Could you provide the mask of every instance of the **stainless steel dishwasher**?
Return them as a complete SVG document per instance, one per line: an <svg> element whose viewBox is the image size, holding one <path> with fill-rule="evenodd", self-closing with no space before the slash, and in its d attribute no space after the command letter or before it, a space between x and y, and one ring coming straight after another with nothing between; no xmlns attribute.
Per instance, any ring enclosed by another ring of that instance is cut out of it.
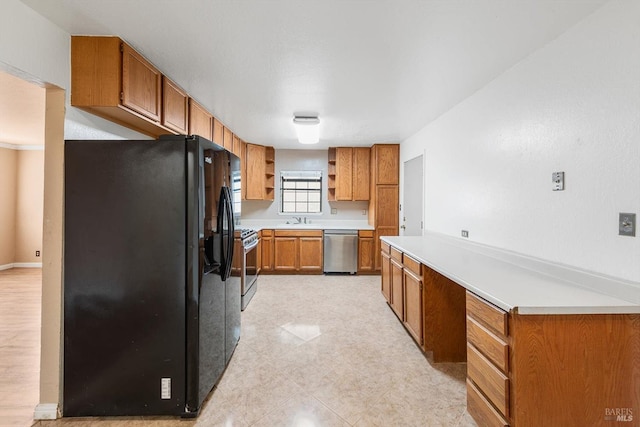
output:
<svg viewBox="0 0 640 427"><path fill-rule="evenodd" d="M358 230L324 230L324 273L348 273L355 274L357 271L357 261L358 257L357 252L358 234Z"/></svg>

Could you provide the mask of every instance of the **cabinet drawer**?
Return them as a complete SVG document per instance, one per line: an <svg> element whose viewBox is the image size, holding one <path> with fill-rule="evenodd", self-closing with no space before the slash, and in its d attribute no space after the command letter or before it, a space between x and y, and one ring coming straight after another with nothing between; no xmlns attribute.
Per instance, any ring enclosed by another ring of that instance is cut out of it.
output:
<svg viewBox="0 0 640 427"><path fill-rule="evenodd" d="M323 237L323 230L275 230L275 236L278 237Z"/></svg>
<svg viewBox="0 0 640 427"><path fill-rule="evenodd" d="M381 241L380 243L381 251L382 252L389 254L390 252L390 245L387 244Z"/></svg>
<svg viewBox="0 0 640 427"><path fill-rule="evenodd" d="M372 230L360 230L358 231L359 237L371 237L371 239L374 235L374 231ZM382 244L384 244L383 242Z"/></svg>
<svg viewBox="0 0 640 427"><path fill-rule="evenodd" d="M510 425L503 418L478 390L473 383L468 380L466 381L467 391L467 410L478 423L480 426L495 427L507 427Z"/></svg>
<svg viewBox="0 0 640 427"><path fill-rule="evenodd" d="M417 276L421 276L422 272L421 271L421 264L420 262L405 254L403 256L403 262L404 268L405 268L411 271L417 275Z"/></svg>
<svg viewBox="0 0 640 427"><path fill-rule="evenodd" d="M467 372L468 378L474 382L487 398L504 416L509 416L509 379L501 372L472 345L467 344Z"/></svg>
<svg viewBox="0 0 640 427"><path fill-rule="evenodd" d="M274 233L274 230L270 229L264 229L262 230L261 231L261 237L272 237Z"/></svg>
<svg viewBox="0 0 640 427"><path fill-rule="evenodd" d="M391 257L392 259L397 261L400 263L402 263L403 257L403 253L395 248L393 247L390 248Z"/></svg>
<svg viewBox="0 0 640 427"><path fill-rule="evenodd" d="M494 364L505 373L509 373L508 366L508 345L500 338L494 334L488 329L471 317L467 317L467 341L472 344L485 356Z"/></svg>
<svg viewBox="0 0 640 427"><path fill-rule="evenodd" d="M508 334L507 313L504 311L486 302L475 295L467 291L466 306L467 315L476 319L483 323L488 327L494 330L498 334L505 336L509 335Z"/></svg>

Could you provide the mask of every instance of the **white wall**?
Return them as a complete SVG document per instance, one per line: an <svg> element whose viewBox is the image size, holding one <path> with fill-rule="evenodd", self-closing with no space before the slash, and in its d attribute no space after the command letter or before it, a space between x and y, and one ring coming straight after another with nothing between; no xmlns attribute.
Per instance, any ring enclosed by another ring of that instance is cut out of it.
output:
<svg viewBox="0 0 640 427"><path fill-rule="evenodd" d="M306 215L315 222L334 220L356 220L367 221L367 216L361 212L368 209L368 202L327 202L327 184L328 150L275 150L275 170L276 192L274 202L262 201L244 201L242 205L242 220L257 220L262 219L287 221L294 215L282 215L278 214L280 203L279 184L280 170L321 170L323 175L322 199L323 197L322 215ZM331 214L331 208L337 209L337 214Z"/></svg>
<svg viewBox="0 0 640 427"><path fill-rule="evenodd" d="M617 0L608 3L546 46L531 55L401 144L402 162L425 153L425 226L427 230L458 236L461 229L469 230L471 240L633 281L640 281L640 237L618 237L618 212L640 212L640 19L640 1ZM566 191L551 191L551 174L555 171L565 171Z"/></svg>

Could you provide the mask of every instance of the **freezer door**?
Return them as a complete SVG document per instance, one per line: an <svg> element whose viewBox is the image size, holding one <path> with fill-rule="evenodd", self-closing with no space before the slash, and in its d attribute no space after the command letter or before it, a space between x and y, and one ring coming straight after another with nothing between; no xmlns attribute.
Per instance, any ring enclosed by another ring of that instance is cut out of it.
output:
<svg viewBox="0 0 640 427"><path fill-rule="evenodd" d="M185 247L185 165L184 146L170 141L65 141L65 152L64 321L63 416L178 415L185 409Z"/></svg>

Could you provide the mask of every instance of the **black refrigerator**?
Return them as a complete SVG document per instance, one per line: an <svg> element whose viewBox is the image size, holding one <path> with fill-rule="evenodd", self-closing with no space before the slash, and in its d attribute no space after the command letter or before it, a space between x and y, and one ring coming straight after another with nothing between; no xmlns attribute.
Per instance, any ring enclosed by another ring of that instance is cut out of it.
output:
<svg viewBox="0 0 640 427"><path fill-rule="evenodd" d="M230 273L234 255L234 226L239 212L240 178L239 159L233 154L205 139L195 136L167 136L156 140L124 141L65 141L65 177L63 331L64 341L63 416L178 415L185 417L197 415L204 400L222 375L240 337L240 278Z"/></svg>

